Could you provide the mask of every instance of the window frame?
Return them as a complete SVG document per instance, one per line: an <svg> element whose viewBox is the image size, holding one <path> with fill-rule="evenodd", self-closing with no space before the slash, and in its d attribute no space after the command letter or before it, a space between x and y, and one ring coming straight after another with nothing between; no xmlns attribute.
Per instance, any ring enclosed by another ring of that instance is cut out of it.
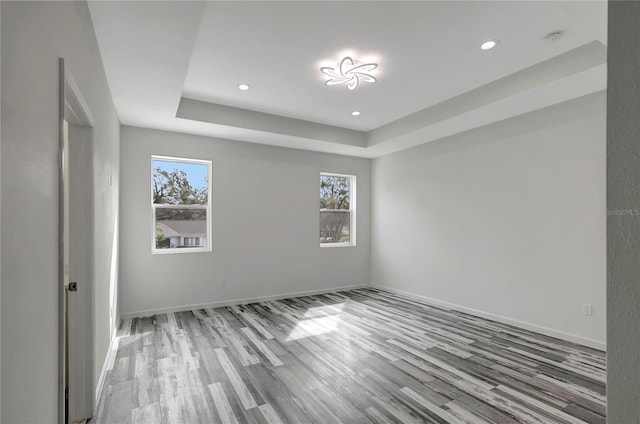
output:
<svg viewBox="0 0 640 424"><path fill-rule="evenodd" d="M213 165L211 160L186 158L160 155L151 155L150 168L150 174L151 178L149 183L151 211L151 251L152 255L161 254L202 253L212 251L212 173ZM207 205L187 205L155 204L153 196L154 161L158 160L168 162L187 163L201 165L207 165L207 180L208 184L207 191ZM164 248L158 249L156 246L156 210L158 207L166 209L206 209L206 230L207 244L203 247Z"/></svg>
<svg viewBox="0 0 640 424"><path fill-rule="evenodd" d="M347 243L319 243L321 248L342 247L356 247L356 234L357 188L357 175L335 173L331 172L320 172L318 183L320 183L320 178L323 176L327 176L349 178L349 209L338 210L330 209L318 209L318 226L321 218L321 212L329 212L350 213L350 241Z"/></svg>

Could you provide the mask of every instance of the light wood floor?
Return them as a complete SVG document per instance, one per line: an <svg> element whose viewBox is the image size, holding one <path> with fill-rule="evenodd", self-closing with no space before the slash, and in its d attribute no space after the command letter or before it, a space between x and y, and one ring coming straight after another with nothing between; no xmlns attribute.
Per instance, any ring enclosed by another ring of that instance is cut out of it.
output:
<svg viewBox="0 0 640 424"><path fill-rule="evenodd" d="M372 288L352 291L230 307L176 313L123 321L119 330L119 346L114 366L108 373L98 413L92 422L101 423L393 423L605 423L605 358L602 352L454 311L439 308Z"/></svg>

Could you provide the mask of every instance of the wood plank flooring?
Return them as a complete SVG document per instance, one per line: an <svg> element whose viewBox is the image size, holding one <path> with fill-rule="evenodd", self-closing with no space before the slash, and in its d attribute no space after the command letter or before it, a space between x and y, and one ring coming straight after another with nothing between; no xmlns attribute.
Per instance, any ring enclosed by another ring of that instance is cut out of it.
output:
<svg viewBox="0 0 640 424"><path fill-rule="evenodd" d="M337 293L124 320L118 332L119 346L113 367L108 372L95 423L466 423L480 424L493 423L605 423L605 356L602 352L458 312L448 310L376 289L362 289Z"/></svg>

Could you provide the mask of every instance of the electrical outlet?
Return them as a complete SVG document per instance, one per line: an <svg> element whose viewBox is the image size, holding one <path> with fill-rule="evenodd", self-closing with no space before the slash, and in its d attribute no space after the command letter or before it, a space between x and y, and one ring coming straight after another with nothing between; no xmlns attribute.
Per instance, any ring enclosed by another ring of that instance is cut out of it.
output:
<svg viewBox="0 0 640 424"><path fill-rule="evenodd" d="M219 287L225 287L226 285L226 280L223 278L219 280Z"/></svg>
<svg viewBox="0 0 640 424"><path fill-rule="evenodd" d="M592 316L592 305L590 304L583 304L582 307L582 314L588 316Z"/></svg>

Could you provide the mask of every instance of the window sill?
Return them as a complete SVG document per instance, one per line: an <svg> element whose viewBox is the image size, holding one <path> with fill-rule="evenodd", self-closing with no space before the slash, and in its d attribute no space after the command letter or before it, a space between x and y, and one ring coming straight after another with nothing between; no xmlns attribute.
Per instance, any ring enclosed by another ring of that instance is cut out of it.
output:
<svg viewBox="0 0 640 424"><path fill-rule="evenodd" d="M340 247L356 247L356 244L352 243L321 243L320 246L321 248Z"/></svg>
<svg viewBox="0 0 640 424"><path fill-rule="evenodd" d="M176 254L193 253L201 253L210 252L213 250L210 248L181 248L179 249L174 248L170 249L153 249L151 253L154 255Z"/></svg>

